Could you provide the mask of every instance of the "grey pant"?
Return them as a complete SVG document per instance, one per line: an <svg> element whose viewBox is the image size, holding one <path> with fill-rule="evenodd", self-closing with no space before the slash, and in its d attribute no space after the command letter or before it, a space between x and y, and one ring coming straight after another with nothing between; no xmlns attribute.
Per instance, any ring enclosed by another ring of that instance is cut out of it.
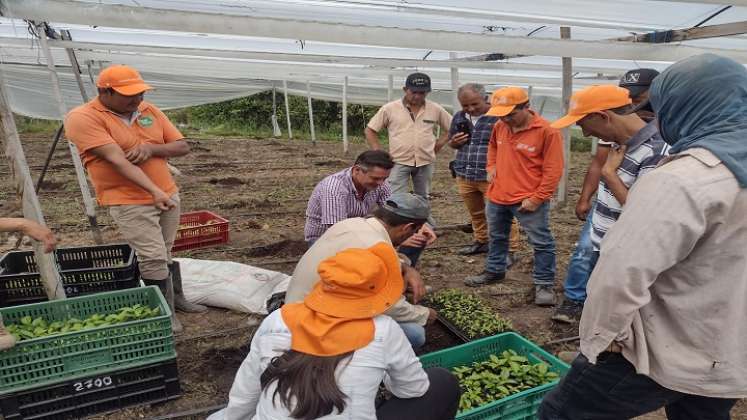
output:
<svg viewBox="0 0 747 420"><path fill-rule="evenodd" d="M408 193L411 191L410 186L410 178L412 178L412 192L425 198L428 199L433 174L435 167L434 163L419 167L403 165L396 162L388 178L393 194L400 193Z"/></svg>

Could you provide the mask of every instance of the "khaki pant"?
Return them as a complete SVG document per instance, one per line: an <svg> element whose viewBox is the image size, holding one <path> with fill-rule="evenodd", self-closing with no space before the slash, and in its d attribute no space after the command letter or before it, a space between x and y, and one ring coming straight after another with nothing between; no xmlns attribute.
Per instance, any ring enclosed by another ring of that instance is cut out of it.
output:
<svg viewBox="0 0 747 420"><path fill-rule="evenodd" d="M177 205L169 211L162 211L151 205L118 205L109 207L109 213L117 225L121 234L129 245L133 248L137 256L141 277L148 280L162 280L167 278L169 274L168 264L171 263L171 251L179 224L180 218L180 200L178 194L174 194L171 198Z"/></svg>
<svg viewBox="0 0 747 420"><path fill-rule="evenodd" d="M485 196L490 184L486 181L474 181L468 180L462 177L457 177L456 181L459 193L462 198L464 203L470 214L473 229L474 241L481 243L488 243L488 228L485 213ZM517 251L519 246L519 235L517 222L515 218L512 224L509 242L509 248L511 252Z"/></svg>

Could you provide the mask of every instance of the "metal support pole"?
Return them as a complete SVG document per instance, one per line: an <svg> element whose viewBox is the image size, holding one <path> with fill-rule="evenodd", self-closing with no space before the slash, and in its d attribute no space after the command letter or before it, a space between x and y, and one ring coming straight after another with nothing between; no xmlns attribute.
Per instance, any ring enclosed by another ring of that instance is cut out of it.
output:
<svg viewBox="0 0 747 420"><path fill-rule="evenodd" d="M293 138L291 123L290 111L288 95L287 81L283 79L283 87L284 99L286 115L288 134L288 138L291 139Z"/></svg>
<svg viewBox="0 0 747 420"><path fill-rule="evenodd" d="M558 190L558 204L562 205L567 202L568 194L568 187L569 167L571 159L571 143L570 128L564 128L562 132L564 148L564 162L563 173ZM563 82L562 89L562 104L563 114L568 113L569 102L573 87L572 72L572 57L562 57L562 78ZM571 33L570 27L564 26L560 28L561 35L561 39L570 39Z"/></svg>
<svg viewBox="0 0 747 420"><path fill-rule="evenodd" d="M528 86L527 93L529 99L531 104L531 102L533 97L533 86Z"/></svg>
<svg viewBox="0 0 747 420"><path fill-rule="evenodd" d="M68 145L71 153L71 157L73 162L77 180L83 197L85 212L87 216L95 243L100 244L103 242L97 221L95 204L90 191L84 169L77 149L73 143L68 141ZM60 115L60 119L64 120L67 110L62 93L59 77L56 71L54 61L47 41L45 29L43 24L37 24L36 27L42 49L46 59L52 83L53 91Z"/></svg>
<svg viewBox="0 0 747 420"><path fill-rule="evenodd" d="M461 105L458 99L459 75L458 68L452 66L450 69L451 82L452 96L452 102L453 106L452 113L453 115L461 109ZM454 52L449 52L449 60L456 60L458 55Z"/></svg>
<svg viewBox="0 0 747 420"><path fill-rule="evenodd" d="M89 102L89 97L85 88L81 74L81 70L73 49L71 48L65 48L69 60L72 67L73 74L75 78L79 88L82 98L84 102ZM63 40L72 41L70 34L68 30L61 30L60 32Z"/></svg>
<svg viewBox="0 0 747 420"><path fill-rule="evenodd" d="M307 81L307 100L308 106L309 124L311 135L312 144L315 146L316 144L316 137L314 124L313 111L311 93L311 86L310 81Z"/></svg>
<svg viewBox="0 0 747 420"><path fill-rule="evenodd" d="M3 75L0 70L0 119L2 123L3 137L5 144L5 153L9 161L14 180L16 191L21 194L23 214L25 218L32 220L42 225L46 225L38 198L36 194L31 176L9 103ZM53 254L44 253L43 245L39 242L33 240L34 255L46 294L50 300L65 299L66 297Z"/></svg>
<svg viewBox="0 0 747 420"><path fill-rule="evenodd" d="M389 74L391 75L388 75L387 97L387 102L391 102L393 99L393 75Z"/></svg>
<svg viewBox="0 0 747 420"><path fill-rule="evenodd" d="M346 155L349 147L348 132L347 127L348 123L347 102L348 80L348 76L345 76L344 78L342 90L342 128L343 146L343 150Z"/></svg>

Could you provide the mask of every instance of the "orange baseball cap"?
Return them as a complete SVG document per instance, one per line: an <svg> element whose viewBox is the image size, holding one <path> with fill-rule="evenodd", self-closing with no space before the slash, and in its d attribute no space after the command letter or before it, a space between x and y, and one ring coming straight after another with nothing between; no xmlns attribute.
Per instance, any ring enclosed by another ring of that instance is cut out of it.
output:
<svg viewBox="0 0 747 420"><path fill-rule="evenodd" d="M138 71L131 67L124 65L112 65L100 72L97 82L97 87L102 88L111 88L122 95L131 96L139 94L147 90L153 89L152 87L145 83L141 77Z"/></svg>
<svg viewBox="0 0 747 420"><path fill-rule="evenodd" d="M571 96L568 114L551 123L551 127L559 129L567 127L575 123L587 115L592 113L616 108L631 104L632 102L627 89L614 85L597 85L588 87L576 92Z"/></svg>
<svg viewBox="0 0 747 420"><path fill-rule="evenodd" d="M291 349L313 355L328 356L342 354L365 346L373 339L374 331L373 317L382 313L399 300L404 290L404 281L401 274L400 262L392 245L381 242L367 249L352 248L342 251L320 263L318 267L320 278L303 302L285 305L281 308L283 319L291 332Z"/></svg>
<svg viewBox="0 0 747 420"><path fill-rule="evenodd" d="M488 115L502 117L507 115L513 111L516 106L528 102L529 98L526 91L524 89L517 87L506 87L494 91L491 97L491 108L486 114Z"/></svg>

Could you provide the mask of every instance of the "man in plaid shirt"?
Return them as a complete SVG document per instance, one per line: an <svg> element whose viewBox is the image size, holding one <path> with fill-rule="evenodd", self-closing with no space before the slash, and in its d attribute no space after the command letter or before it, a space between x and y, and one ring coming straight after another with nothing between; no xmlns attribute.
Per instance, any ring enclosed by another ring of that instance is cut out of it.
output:
<svg viewBox="0 0 747 420"><path fill-rule="evenodd" d="M456 180L459 193L470 215L473 229L474 243L463 248L458 251L460 255L473 255L488 252L488 232L485 214L485 193L490 185L487 181L486 163L488 147L493 128L499 117L486 115L491 106L483 84L469 83L460 87L457 94L462 110L456 113L453 117L449 132L449 146L457 151L455 158L449 165ZM517 233L515 225L512 230L510 247L513 252L517 245L516 237Z"/></svg>

